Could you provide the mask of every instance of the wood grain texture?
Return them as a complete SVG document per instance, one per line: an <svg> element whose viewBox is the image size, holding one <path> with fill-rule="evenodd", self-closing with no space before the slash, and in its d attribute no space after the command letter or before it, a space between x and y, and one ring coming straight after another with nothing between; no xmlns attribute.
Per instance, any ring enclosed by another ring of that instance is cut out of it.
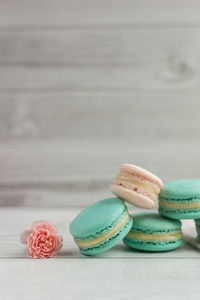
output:
<svg viewBox="0 0 200 300"><path fill-rule="evenodd" d="M121 141L108 143L95 141L87 143L75 143L68 144L56 142L26 143L3 144L0 151L1 174L0 178L1 188L1 198L2 204L6 205L6 202L18 205L28 205L32 204L39 205L76 205L86 205L102 198L111 196L109 186L118 171L119 164L125 162L131 162L142 166L160 176L164 181L182 178L199 178L198 160L199 156L199 142L193 142L192 146L185 141L180 140L176 143L169 141L150 142L146 141L141 142L129 141L121 143Z"/></svg>
<svg viewBox="0 0 200 300"><path fill-rule="evenodd" d="M154 29L135 30L131 29L105 30L70 30L21 32L0 32L0 92L16 92L54 91L71 90L81 92L94 90L113 91L138 91L153 92L162 89L173 91L177 89L197 89L200 75L199 65L199 54L200 46L198 42L199 29Z"/></svg>
<svg viewBox="0 0 200 300"><path fill-rule="evenodd" d="M159 91L155 93L136 92L131 94L127 93L75 93L43 93L32 95L26 94L0 95L0 139L4 142L11 142L10 146L13 147L12 141L20 142L33 141L40 142L43 140L49 142L56 140L70 145L72 141L82 144L94 141L103 141L108 142L121 140L122 146L124 142L137 145L137 141L151 142L158 137L158 143L168 140L175 144L177 139L182 141L191 139L198 142L199 132L199 114L200 104L199 100L200 92L197 90L182 90L171 93L168 91ZM51 151L48 147L46 150Z"/></svg>
<svg viewBox="0 0 200 300"><path fill-rule="evenodd" d="M182 172L182 176L188 175L192 174L198 176L198 160L199 142L193 143L193 148L184 141L179 140L177 144L172 144L171 141L161 141L156 143L151 143L143 141L137 141L137 145L132 141L128 141L121 144L121 141L108 143L94 140L93 143L89 142L85 142L81 144L81 151L79 142L68 144L57 142L47 143L49 142L32 143L26 142L10 144L3 144L0 151L1 157L1 168L2 172L0 178L1 183L6 183L9 178L11 183L20 182L49 182L55 181L68 182L73 182L78 183L79 179L82 182L93 182L101 180L105 182L110 179L111 180L118 170L119 163L125 161L134 162L161 175L164 175L164 178L175 177Z"/></svg>
<svg viewBox="0 0 200 300"><path fill-rule="evenodd" d="M56 298L73 299L82 299L84 300L92 298L98 300L103 299L130 299L133 295L138 299L162 300L175 299L181 300L186 299L184 295L190 295L190 299L194 300L198 298L199 294L199 283L198 279L199 273L200 261L192 259L181 260L145 259L144 260L132 259L69 259L64 258L59 260L53 259L42 261L22 260L18 259L4 260L0 260L0 273L2 280L0 291L5 300L26 300L28 295L30 300L41 300L45 298L52 300Z"/></svg>
<svg viewBox="0 0 200 300"><path fill-rule="evenodd" d="M80 94L59 94L15 95L6 95L1 97L0 128L1 145L0 152L0 161L1 169L0 176L1 196L1 205L41 205L56 205L87 204L104 197L111 195L108 188L118 170L120 163L131 162L142 166L159 175L164 181L179 178L199 178L198 162L199 158L199 94L197 90L191 93L187 90L183 95L182 91L176 92L176 98L170 99L170 93L166 91L156 94L136 94L133 99L133 94L118 95L114 93L108 94L96 93Z"/></svg>
<svg viewBox="0 0 200 300"><path fill-rule="evenodd" d="M200 4L196 1L189 2L176 0L170 1L106 0L45 1L28 1L20 0L16 3L9 0L0 2L0 167L0 205L53 205L88 204L110 194L108 187L118 169L120 163L131 162L142 166L156 173L164 180L182 177L199 177L198 165L199 157L199 110L200 46L199 42L200 22L198 13Z"/></svg>
<svg viewBox="0 0 200 300"><path fill-rule="evenodd" d="M146 25L157 23L176 23L199 22L199 12L200 5L198 0L192 0L189 2L186 0L172 0L168 1L162 0L152 0L148 1L142 0L104 0L100 1L96 0L66 0L57 0L56 2L52 0L38 0L32 1L20 0L15 3L11 0L1 1L0 18L0 23L4 29L10 26L16 29L16 26L27 26L28 25L37 27L55 24L56 25L70 24L81 27L92 23L92 25L99 24L116 24L117 26L125 24L148 24Z"/></svg>
<svg viewBox="0 0 200 300"><path fill-rule="evenodd" d="M192 60L192 56L199 60L199 44L197 40L199 34L200 28L159 28L121 28L93 29L88 28L82 29L75 29L67 28L63 30L57 29L46 30L41 28L40 30L25 31L21 30L17 31L0 31L0 63L7 65L20 65L26 67L61 67L70 66L74 67L81 66L99 66L104 67L115 66L132 66L136 67L142 64L148 64L158 62L164 58L167 53L176 56L181 60L181 54Z"/></svg>
<svg viewBox="0 0 200 300"><path fill-rule="evenodd" d="M23 208L13 209L14 208L7 209L0 209L0 228L5 228L0 233L1 246L0 249L0 274L1 278L0 293L4 300L19 300L27 299L27 295L30 300L37 299L48 299L52 300L56 297L67 299L104 299L130 299L133 295L138 299L161 299L165 300L172 299L184 299L185 294L190 294L190 299L197 299L199 292L199 274L200 260L199 251L185 244L177 250L163 253L148 253L136 251L130 249L121 243L110 250L94 257L87 257L80 254L69 233L69 224L74 217L80 210L76 208L66 209L27 209ZM21 245L19 241L19 233L26 227L38 218L51 220L58 227L59 233L64 235L64 244L63 248L57 256L48 260L31 260L26 257L24 245Z"/></svg>

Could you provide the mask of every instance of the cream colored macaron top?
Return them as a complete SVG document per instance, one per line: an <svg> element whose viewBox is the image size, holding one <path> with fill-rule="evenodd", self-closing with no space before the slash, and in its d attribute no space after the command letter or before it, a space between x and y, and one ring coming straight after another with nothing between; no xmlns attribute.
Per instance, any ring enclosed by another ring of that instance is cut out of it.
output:
<svg viewBox="0 0 200 300"><path fill-rule="evenodd" d="M117 196L130 203L136 206L144 208L153 208L154 206L161 188L162 188L163 183L157 176L150 172L138 166L130 164L123 164L120 166L120 170L118 174L115 178L114 181L110 187L111 191Z"/></svg>

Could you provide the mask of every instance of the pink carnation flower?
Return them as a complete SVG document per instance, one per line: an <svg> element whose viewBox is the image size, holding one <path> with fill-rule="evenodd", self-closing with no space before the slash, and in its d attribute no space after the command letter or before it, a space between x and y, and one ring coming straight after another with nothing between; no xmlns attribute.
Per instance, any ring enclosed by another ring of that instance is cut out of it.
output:
<svg viewBox="0 0 200 300"><path fill-rule="evenodd" d="M32 224L31 229L25 229L21 234L20 238L22 243L27 245L27 255L32 258L49 258L53 256L61 249L62 245L62 236L57 235L57 229L54 225L47 221L37 221Z"/></svg>

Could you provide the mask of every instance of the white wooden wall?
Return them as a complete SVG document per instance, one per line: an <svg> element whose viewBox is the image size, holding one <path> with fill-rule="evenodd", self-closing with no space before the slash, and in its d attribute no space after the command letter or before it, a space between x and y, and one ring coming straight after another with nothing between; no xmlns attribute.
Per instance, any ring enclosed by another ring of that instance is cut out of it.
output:
<svg viewBox="0 0 200 300"><path fill-rule="evenodd" d="M131 162L142 166L158 174L164 180L186 177L200 177L200 8L200 2L196 0L100 0L20 0L16 1L0 0L0 205L41 205L45 206L84 205L111 195L108 188L121 162Z"/></svg>

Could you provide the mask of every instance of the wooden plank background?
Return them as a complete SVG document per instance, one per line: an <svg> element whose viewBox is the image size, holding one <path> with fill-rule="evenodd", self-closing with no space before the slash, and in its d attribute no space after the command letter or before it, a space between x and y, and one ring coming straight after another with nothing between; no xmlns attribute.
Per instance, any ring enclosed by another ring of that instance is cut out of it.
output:
<svg viewBox="0 0 200 300"><path fill-rule="evenodd" d="M200 177L200 120L199 116L200 104L200 5L200 1L173 0L169 1L161 0L105 0L101 1L93 0L54 0L16 1L5 0L0 3L0 186L0 205L31 206L40 205L47 206L84 205L111 195L108 189L109 185L117 171L120 163L127 162L138 164L158 174L164 181L176 178Z"/></svg>

